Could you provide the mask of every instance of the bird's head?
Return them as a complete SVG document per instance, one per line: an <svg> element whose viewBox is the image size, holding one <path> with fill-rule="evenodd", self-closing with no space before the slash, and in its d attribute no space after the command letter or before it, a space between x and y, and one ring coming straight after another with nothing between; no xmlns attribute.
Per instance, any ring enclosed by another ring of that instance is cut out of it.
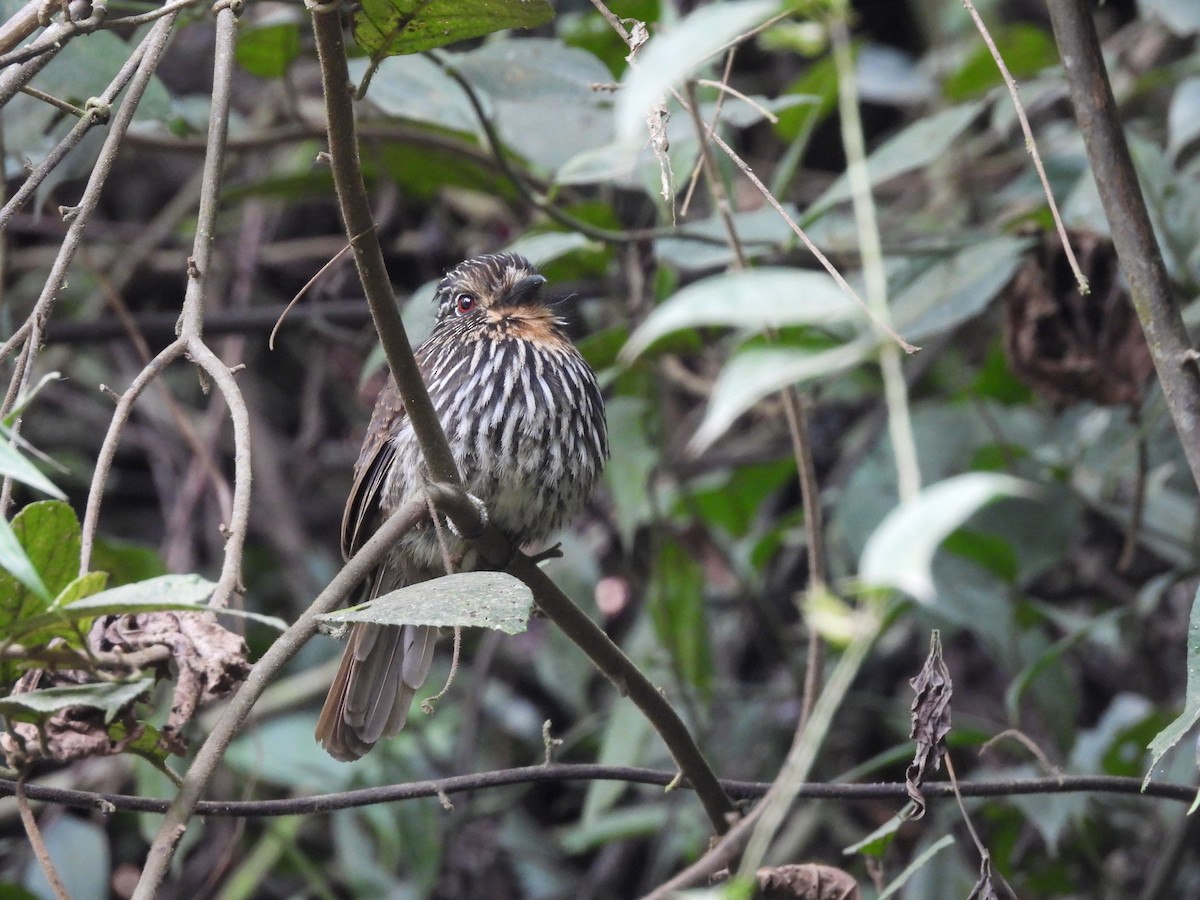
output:
<svg viewBox="0 0 1200 900"><path fill-rule="evenodd" d="M437 316L439 323L457 319L473 319L482 324L517 319L546 320L555 318L539 295L546 280L527 259L517 254L501 253L475 257L465 261L450 271L440 283L436 292Z"/></svg>

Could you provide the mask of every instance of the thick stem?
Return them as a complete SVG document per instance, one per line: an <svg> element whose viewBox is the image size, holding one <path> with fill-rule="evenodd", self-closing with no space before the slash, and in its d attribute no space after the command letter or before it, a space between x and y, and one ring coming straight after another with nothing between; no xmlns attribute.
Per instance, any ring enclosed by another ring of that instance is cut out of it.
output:
<svg viewBox="0 0 1200 900"><path fill-rule="evenodd" d="M1162 386L1165 398L1196 485L1200 488L1200 373L1171 286L1121 124L1090 10L1085 0L1053 0L1048 6L1055 37L1065 69L1075 113L1117 253Z"/></svg>

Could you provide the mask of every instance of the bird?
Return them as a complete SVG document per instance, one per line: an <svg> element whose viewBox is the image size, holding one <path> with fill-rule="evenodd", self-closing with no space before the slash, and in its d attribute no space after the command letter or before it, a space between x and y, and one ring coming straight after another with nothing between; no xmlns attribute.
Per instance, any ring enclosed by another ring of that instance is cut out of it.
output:
<svg viewBox="0 0 1200 900"><path fill-rule="evenodd" d="M527 259L512 252L472 257L450 270L435 289L436 318L430 337L415 350L415 358L469 495L480 502L490 522L518 546L542 541L572 518L593 495L609 452L604 402L595 374L565 332L566 322L541 295L546 280ZM437 632L432 626L356 623L318 720L316 739L334 759L358 760L380 741L403 729L413 697L429 675ZM348 560L393 512L424 496L428 471L394 379L390 376L377 399L357 462L341 528L342 553ZM470 564L467 544L451 529L425 522L400 539L366 583L367 599L446 574L439 530L451 558Z"/></svg>

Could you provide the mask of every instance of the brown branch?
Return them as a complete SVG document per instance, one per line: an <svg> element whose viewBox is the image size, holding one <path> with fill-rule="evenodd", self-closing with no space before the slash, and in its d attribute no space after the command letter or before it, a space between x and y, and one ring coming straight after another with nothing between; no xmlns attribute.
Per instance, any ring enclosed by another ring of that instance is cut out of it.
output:
<svg viewBox="0 0 1200 900"><path fill-rule="evenodd" d="M1163 389L1164 395L1195 483L1200 487L1200 371L1190 344L1155 235L1121 124L1089 5L1085 0L1057 0L1048 4L1052 26L1066 74L1072 102L1116 250Z"/></svg>
<svg viewBox="0 0 1200 900"><path fill-rule="evenodd" d="M610 781L666 787L678 778L676 772L636 767L554 763L522 767L309 796L266 800L214 800L197 802L194 813L207 817L252 818L314 814L517 785L572 781ZM1066 776L959 783L959 791L963 797L993 798L1015 796L1088 793L1121 795L1189 804L1195 799L1196 787L1184 783L1151 782L1143 794L1139 778L1112 776ZM106 811L166 813L172 801L139 795L111 794L28 784L25 789L30 800L76 808ZM903 801L907 798L905 784L898 782L879 783L806 783L799 788L798 799L852 802L859 801ZM729 795L743 801L763 796L770 787L769 783L726 780L720 782ZM925 783L922 789L927 800L952 800L956 796L950 782ZM703 870L693 874L703 877L725 866L712 864L722 859L727 866L733 857L721 857L718 844L696 864ZM0 796L15 795L16 781L0 778ZM733 840L741 823L727 834ZM697 883L695 879L677 885L681 887ZM743 821L752 821L753 811Z"/></svg>
<svg viewBox="0 0 1200 900"><path fill-rule="evenodd" d="M391 369L433 481L430 490L439 508L447 513L460 533L472 539L485 559L502 564L509 560L507 570L532 588L539 607L640 707L660 734L685 776L693 783L716 832L724 832L732 805L687 729L668 702L618 647L526 557L513 553L510 542L492 526L483 527L478 510L462 491L458 470L416 364L394 301L359 164L352 98L337 2L310 6L325 92L331 165L340 206L368 302Z"/></svg>
<svg viewBox="0 0 1200 900"><path fill-rule="evenodd" d="M278 672L317 631L316 617L340 606L394 546L426 514L422 503L414 503L394 513L329 583L312 604L282 636L274 642L254 666L246 680L230 701L193 761L176 797L171 803L148 854L141 879L133 896L134 900L153 900L158 894L176 850L195 811L200 798L229 744L254 704Z"/></svg>

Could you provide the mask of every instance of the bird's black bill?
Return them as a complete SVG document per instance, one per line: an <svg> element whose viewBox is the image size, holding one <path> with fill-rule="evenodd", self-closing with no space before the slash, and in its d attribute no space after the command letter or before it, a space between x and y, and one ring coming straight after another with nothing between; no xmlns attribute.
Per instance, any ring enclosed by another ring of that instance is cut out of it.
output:
<svg viewBox="0 0 1200 900"><path fill-rule="evenodd" d="M503 298L503 304L509 306L517 306L527 303L537 297L541 287L546 283L546 278L539 274L525 277L516 283Z"/></svg>

